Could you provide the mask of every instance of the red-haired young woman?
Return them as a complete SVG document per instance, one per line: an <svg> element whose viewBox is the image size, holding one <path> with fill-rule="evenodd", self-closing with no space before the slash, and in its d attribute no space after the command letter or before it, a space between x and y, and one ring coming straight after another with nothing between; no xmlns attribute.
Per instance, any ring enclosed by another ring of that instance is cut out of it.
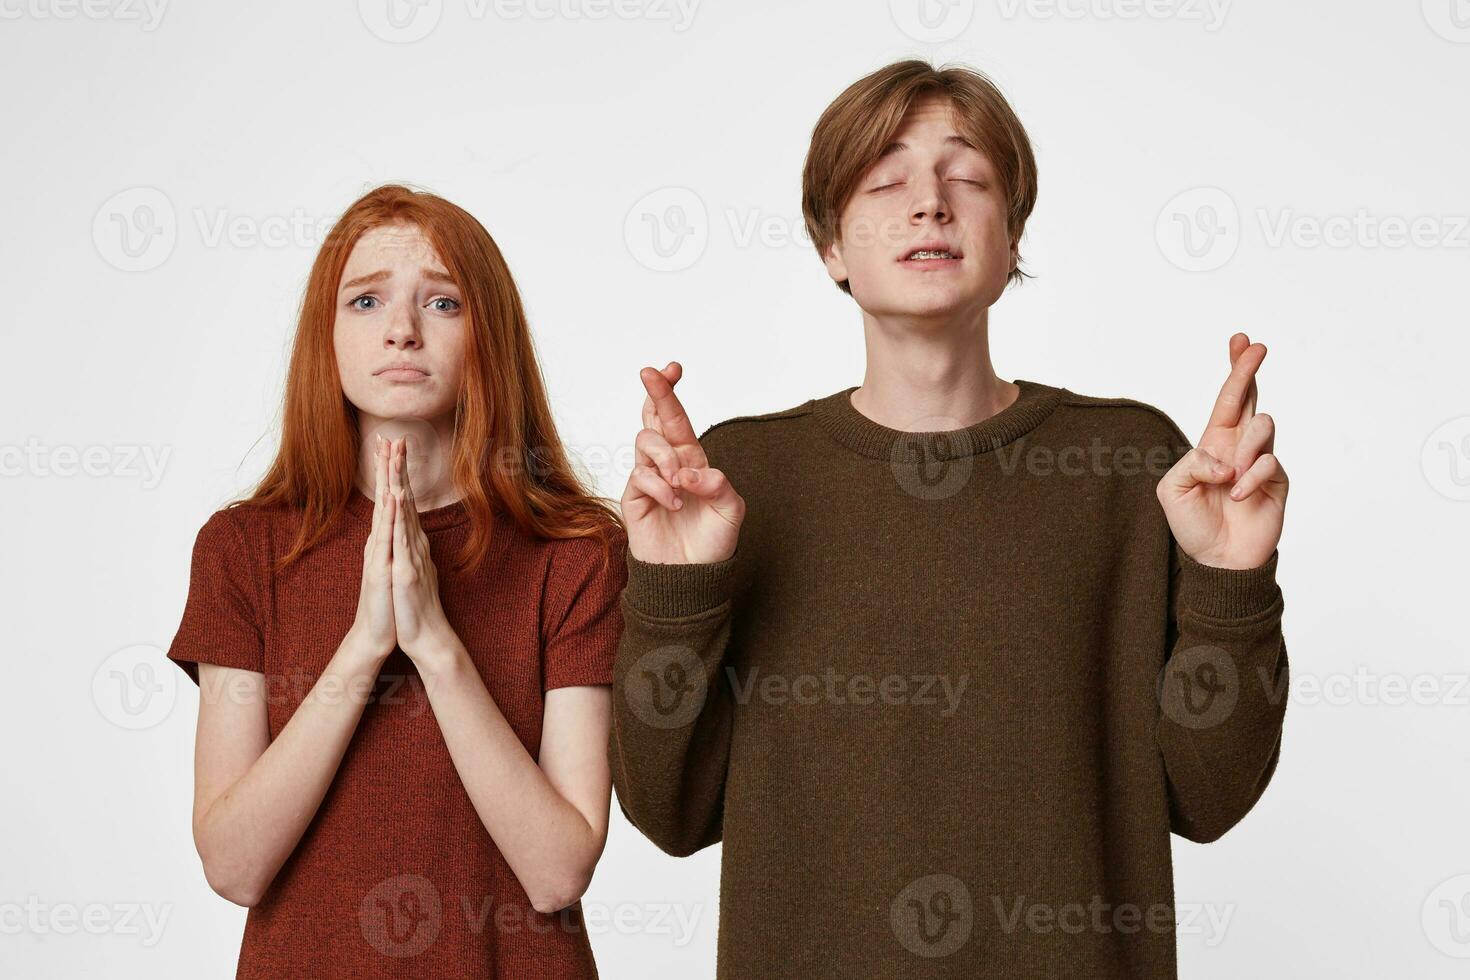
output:
<svg viewBox="0 0 1470 980"><path fill-rule="evenodd" d="M287 383L279 455L253 494L214 513L197 533L186 609L167 655L201 687L192 829L207 879L217 893L248 908L238 976L596 977L580 901L605 843L611 798L607 754L612 664L622 625L618 600L626 578L624 535L616 511L584 487L557 436L517 288L495 242L471 215L440 197L387 185L357 200L334 226L315 261L304 296Z"/></svg>

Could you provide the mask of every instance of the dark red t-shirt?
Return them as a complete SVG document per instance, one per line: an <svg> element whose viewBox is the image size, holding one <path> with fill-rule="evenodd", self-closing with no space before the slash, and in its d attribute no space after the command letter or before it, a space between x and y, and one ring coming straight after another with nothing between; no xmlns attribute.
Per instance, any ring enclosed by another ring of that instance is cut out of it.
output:
<svg viewBox="0 0 1470 980"><path fill-rule="evenodd" d="M261 901L248 912L236 976L243 978L299 976L350 978L415 976L579 980L598 976L579 903L552 915L538 913L479 819L457 773L414 665L400 649L384 662L379 679L323 802ZM420 513L437 569L443 608L495 701L533 759L539 754L545 691L560 686L609 684L622 623L618 599L626 581L625 535L615 528L609 561L598 540L538 540L497 515L491 553L476 571L456 573L452 560L469 532L468 512L458 503ZM298 517L286 508L235 507L215 512L197 534L186 609L167 654L198 684L197 661L261 672L266 679L270 735L274 740L320 675L354 620L373 502L355 491L344 516L305 556L277 575L270 565L293 541Z"/></svg>

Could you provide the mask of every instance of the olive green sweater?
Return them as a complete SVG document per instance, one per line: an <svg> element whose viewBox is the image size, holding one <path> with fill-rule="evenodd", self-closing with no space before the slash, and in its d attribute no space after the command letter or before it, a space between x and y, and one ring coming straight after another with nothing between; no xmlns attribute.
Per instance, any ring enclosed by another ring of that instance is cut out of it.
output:
<svg viewBox="0 0 1470 980"><path fill-rule="evenodd" d="M626 817L667 854L684 855L723 841L717 976L724 980L768 978L1168 978L1176 975L1170 831L1201 843L1221 836L1251 809L1276 769L1288 680L1275 554L1259 569L1225 570L1195 563L1175 545L1155 493L1157 480L1190 445L1168 416L1149 405L1018 380L1019 399L989 420L948 432L906 433L873 423L850 404L850 388L782 412L725 420L700 436L708 457L748 502L735 556L718 564L664 565L629 558L610 750L616 793Z"/></svg>

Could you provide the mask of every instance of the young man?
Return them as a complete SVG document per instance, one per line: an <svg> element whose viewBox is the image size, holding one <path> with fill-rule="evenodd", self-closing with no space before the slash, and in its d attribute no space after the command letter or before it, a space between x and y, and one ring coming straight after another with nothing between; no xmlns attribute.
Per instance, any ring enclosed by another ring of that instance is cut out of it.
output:
<svg viewBox="0 0 1470 980"><path fill-rule="evenodd" d="M1229 340L1231 368L1197 449L1153 406L995 375L988 352L988 310L1019 271L1018 241L1036 198L1036 169L1025 131L1000 93L980 74L907 60L857 81L825 111L815 130L804 174L804 216L829 274L861 307L868 364L862 384L775 413L725 420L697 437L673 390L681 366L640 372L647 392L637 463L623 499L629 546L624 633L614 669L613 778L624 815L665 852L682 856L723 840L717 975L722 978L1155 978L1176 976L1170 831L1197 842L1218 839L1255 804L1277 765L1287 673L1275 563L1288 482L1272 451L1273 421L1255 410L1255 375L1266 350L1239 333Z"/></svg>

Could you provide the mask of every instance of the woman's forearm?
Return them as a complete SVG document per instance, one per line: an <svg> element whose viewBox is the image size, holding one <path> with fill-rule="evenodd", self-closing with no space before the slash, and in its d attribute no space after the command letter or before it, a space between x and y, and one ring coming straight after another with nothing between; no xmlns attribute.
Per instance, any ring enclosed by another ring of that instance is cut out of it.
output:
<svg viewBox="0 0 1470 980"><path fill-rule="evenodd" d="M479 818L538 911L550 914L575 902L586 890L604 843L580 811L559 793L523 745L486 688L480 674L460 643L437 659L433 665L418 664L431 705L457 771Z"/></svg>
<svg viewBox="0 0 1470 980"><path fill-rule="evenodd" d="M299 841L330 786L376 682L382 660L366 652L366 646L349 633L278 736L273 739L245 773L210 801L195 801L194 837L209 883L215 891L239 905L256 905ZM201 691L201 711L211 710L202 699L232 696L226 691Z"/></svg>

